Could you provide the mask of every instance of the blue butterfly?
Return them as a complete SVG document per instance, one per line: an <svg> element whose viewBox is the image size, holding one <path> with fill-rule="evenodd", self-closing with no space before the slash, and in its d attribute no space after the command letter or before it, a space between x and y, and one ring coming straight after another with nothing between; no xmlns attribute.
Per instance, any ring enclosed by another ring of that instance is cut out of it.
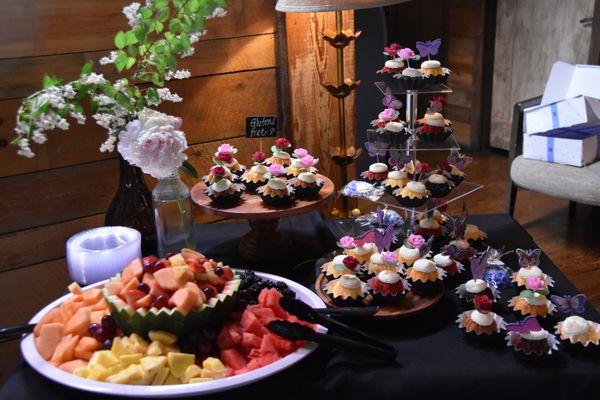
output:
<svg viewBox="0 0 600 400"><path fill-rule="evenodd" d="M557 307L560 312L566 314L575 314L573 313L582 314L585 310L585 304L587 300L586 296L583 294L579 294L574 296L566 295L561 297L561 296L554 295L550 296L552 301Z"/></svg>

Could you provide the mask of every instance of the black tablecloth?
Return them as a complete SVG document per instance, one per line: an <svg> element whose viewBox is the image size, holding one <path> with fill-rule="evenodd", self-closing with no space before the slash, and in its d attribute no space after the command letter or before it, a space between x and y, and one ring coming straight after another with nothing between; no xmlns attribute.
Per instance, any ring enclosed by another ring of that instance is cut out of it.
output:
<svg viewBox="0 0 600 400"><path fill-rule="evenodd" d="M360 327L373 333L399 349L398 365L390 366L371 363L322 347L301 363L279 374L257 383L207 398L233 399L281 396L286 399L295 398L362 399L366 396L379 399L475 398L492 399L511 396L546 399L594 399L600 392L600 356L597 348L585 351L562 343L557 353L542 362L520 356L501 342L494 344L479 344L465 338L454 322L458 314L463 310L452 290L448 290L441 302L430 310L416 316L391 322L360 322ZM313 214L281 220L281 226L291 234L295 243L289 253L274 262L255 267L288 276L301 281L308 279L313 270L311 263L321 255L334 248L336 230L334 225ZM79 399L83 397L95 399L100 397L62 387L47 380L22 363L10 377L0 392L0 399ZM244 222L200 226L201 250L212 256L222 259L234 266L253 268L234 254L240 237L248 229ZM529 234L507 215L472 216L470 220L488 232L492 245L506 244L507 248L532 248L536 246ZM541 268L555 279L554 292L560 294L576 294L573 286L546 256L541 256ZM507 299L516 294L516 289L511 288L504 291L498 312L510 322L518 318L506 305ZM585 317L600 322L599 314L588 305ZM557 318L551 318L542 324L549 330L555 323ZM516 258L508 257L508 265L516 265Z"/></svg>

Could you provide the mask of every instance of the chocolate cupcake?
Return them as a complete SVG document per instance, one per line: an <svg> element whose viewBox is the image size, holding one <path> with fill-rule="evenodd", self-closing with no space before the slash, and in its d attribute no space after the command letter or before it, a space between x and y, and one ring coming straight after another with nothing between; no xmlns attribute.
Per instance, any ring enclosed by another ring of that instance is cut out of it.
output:
<svg viewBox="0 0 600 400"><path fill-rule="evenodd" d="M360 306L368 294L366 290L366 284L355 276L347 274L337 279L331 281L327 283L325 290L328 296L334 305L341 306Z"/></svg>
<svg viewBox="0 0 600 400"><path fill-rule="evenodd" d="M368 170L361 173L361 177L370 183L374 184L378 184L387 179L388 173L388 166L384 163L378 162L370 165Z"/></svg>
<svg viewBox="0 0 600 400"><path fill-rule="evenodd" d="M455 166L450 164L446 164L445 168L443 169L442 174L445 176L457 186L465 179L465 173Z"/></svg>
<svg viewBox="0 0 600 400"><path fill-rule="evenodd" d="M411 284L413 291L425 295L432 295L443 289L443 280L446 274L442 269L436 266L434 262L428 259L422 258L415 261L412 266L407 269L406 274L408 282Z"/></svg>
<svg viewBox="0 0 600 400"><path fill-rule="evenodd" d="M447 196L451 192L453 184L452 186L446 177L440 174L430 174L425 182L425 185L431 196L434 197L439 198Z"/></svg>
<svg viewBox="0 0 600 400"><path fill-rule="evenodd" d="M408 174L404 171L393 170L388 173L387 178L383 183L385 191L391 194L398 189L402 189L406 184L409 181Z"/></svg>
<svg viewBox="0 0 600 400"><path fill-rule="evenodd" d="M222 178L215 182L206 189L206 194L212 201L216 205L220 207L231 207L236 205L240 200L242 192L244 189L244 185L233 183L230 180Z"/></svg>
<svg viewBox="0 0 600 400"><path fill-rule="evenodd" d="M423 205L428 201L429 195L425 185L423 183L414 181L409 181L402 189L398 189L393 192L393 195L400 204L405 207L418 207Z"/></svg>
<svg viewBox="0 0 600 400"><path fill-rule="evenodd" d="M295 197L299 199L313 199L317 197L319 192L324 185L324 181L316 176L314 173L308 172L303 172L298 175L298 177L292 179L290 182L291 185L294 190Z"/></svg>
<svg viewBox="0 0 600 400"><path fill-rule="evenodd" d="M242 175L241 180L244 184L247 191L251 192L255 192L259 187L264 185L268 180L266 175L269 171L265 165L260 164L256 164L247 171Z"/></svg>
<svg viewBox="0 0 600 400"><path fill-rule="evenodd" d="M417 225L413 229L415 234L423 236L424 238L428 238L432 236L437 237L442 236L442 228L439 222L434 218L429 218L427 217L423 219L420 219Z"/></svg>
<svg viewBox="0 0 600 400"><path fill-rule="evenodd" d="M451 122L443 117L441 113L437 112L432 113L425 113L424 118L417 121L418 125L416 132L418 137L425 142L431 142L440 143L445 141L452 133Z"/></svg>
<svg viewBox="0 0 600 400"><path fill-rule="evenodd" d="M400 273L389 270L383 270L367 282L367 287L376 304L389 304L397 302L403 298L406 293L410 290L410 286L406 280L402 279Z"/></svg>
<svg viewBox="0 0 600 400"><path fill-rule="evenodd" d="M540 326L535 317L528 317L520 322L506 324L506 328L508 332L506 338L507 346L512 347L517 352L521 352L527 356L534 356L541 357L549 355L554 351L558 350L558 342L555 336L551 334Z"/></svg>
<svg viewBox="0 0 600 400"><path fill-rule="evenodd" d="M470 304L476 296L481 296L483 295L489 297L493 302L498 298L499 294L493 290L485 280L477 278L475 278L467 281L467 282L460 285L456 288L455 292L459 298L466 304Z"/></svg>
<svg viewBox="0 0 600 400"><path fill-rule="evenodd" d="M393 58L385 62L383 68L376 72L382 75L383 80L388 87L392 90L396 90L400 89L399 81L394 77L401 73L404 68L404 62L399 58Z"/></svg>

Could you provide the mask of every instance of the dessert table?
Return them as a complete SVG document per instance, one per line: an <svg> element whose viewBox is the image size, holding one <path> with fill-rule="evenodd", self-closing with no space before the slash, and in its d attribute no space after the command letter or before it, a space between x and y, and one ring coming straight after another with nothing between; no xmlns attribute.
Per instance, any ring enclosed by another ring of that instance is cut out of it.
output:
<svg viewBox="0 0 600 400"><path fill-rule="evenodd" d="M585 350L572 348L561 341L559 351L544 361L524 358L500 341L496 344L479 344L466 339L453 321L463 309L452 290L447 290L443 298L435 307L413 317L390 321L362 321L358 325L399 349L398 365L377 364L321 347L303 362L279 374L257 383L207 398L236 399L280 396L287 399L306 398L350 399L377 398L395 399L416 397L420 399L459 398L505 399L509 396L546 399L595 398L600 391L600 352L597 345ZM198 226L200 250L235 267L252 267L290 277L308 285L314 280L314 261L325 253L335 248L335 237L341 235L332 221L324 220L316 213L281 219L280 226L294 241L294 251L264 265L248 265L236 255L237 244L248 228L245 222L222 223ZM62 387L40 376L21 362L0 391L0 399L92 399L106 398ZM471 216L470 221L486 231L493 245L506 244L508 249L537 247L529 234L507 214ZM574 295L577 291L552 262L542 253L540 268L555 279L554 293ZM517 318L506 306L508 298L516 294L516 288L504 289L498 312L510 322ZM589 304L583 317L600 322L600 316ZM514 267L517 258L512 255L506 257L507 264ZM547 329L554 325L556 318L541 323Z"/></svg>

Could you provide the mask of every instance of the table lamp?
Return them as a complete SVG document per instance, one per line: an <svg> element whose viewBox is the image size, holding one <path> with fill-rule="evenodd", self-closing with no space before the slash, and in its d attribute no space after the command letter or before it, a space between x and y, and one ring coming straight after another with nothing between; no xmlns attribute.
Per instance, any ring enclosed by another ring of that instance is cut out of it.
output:
<svg viewBox="0 0 600 400"><path fill-rule="evenodd" d="M325 89L334 97L338 99L339 133L338 146L329 149L330 157L340 168L340 182L343 187L347 182L347 168L362 154L362 149L352 146L346 147L345 108L345 98L351 94L359 85L361 81L344 77L344 49L362 33L360 31L344 30L342 20L342 11L387 6L412 0L278 0L275 9L281 12L296 12L300 13L323 12L336 12L336 30L325 29L322 33L322 38L337 50L337 85L321 82ZM343 197L338 210L340 217L348 216L348 199Z"/></svg>

